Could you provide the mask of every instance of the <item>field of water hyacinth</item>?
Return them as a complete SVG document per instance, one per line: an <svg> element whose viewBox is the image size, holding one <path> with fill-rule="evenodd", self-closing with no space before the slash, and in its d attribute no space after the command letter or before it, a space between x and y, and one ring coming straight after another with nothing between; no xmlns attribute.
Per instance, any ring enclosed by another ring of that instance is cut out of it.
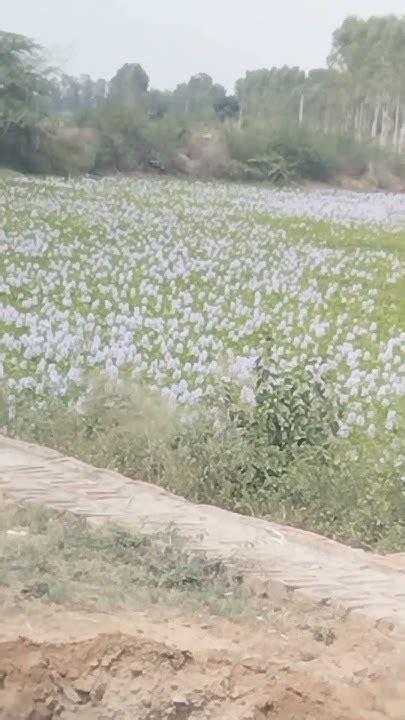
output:
<svg viewBox="0 0 405 720"><path fill-rule="evenodd" d="M61 180L17 177L0 182L0 371L9 420L15 416L22 400L35 407L56 396L74 404L85 394L87 373L100 370L113 380L123 372L137 383L146 383L182 405L196 405L206 396L214 397L219 377L236 380L244 403L253 403L252 368L265 343L270 344L272 361L280 373L312 363L342 407L338 434L341 438L368 439L378 443L384 458L390 453L397 464L405 461L399 444L405 416L405 196L390 194L359 194L333 190L276 190L245 186L162 179L137 178Z"/></svg>

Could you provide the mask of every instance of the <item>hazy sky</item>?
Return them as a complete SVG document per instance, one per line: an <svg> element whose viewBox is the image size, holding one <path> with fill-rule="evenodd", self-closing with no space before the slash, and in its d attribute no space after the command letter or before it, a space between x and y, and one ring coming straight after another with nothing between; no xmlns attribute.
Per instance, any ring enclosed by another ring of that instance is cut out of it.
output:
<svg viewBox="0 0 405 720"><path fill-rule="evenodd" d="M373 14L405 14L405 0L0 0L0 29L32 36L47 48L52 62L62 66L65 72L73 74L88 73L95 78L102 77L109 79L124 62L140 62L149 75L153 87L170 89L196 72L207 72L231 90L236 79L244 75L246 70L277 65L300 65L306 69L324 65L330 46L332 32L349 13L367 17Z"/></svg>

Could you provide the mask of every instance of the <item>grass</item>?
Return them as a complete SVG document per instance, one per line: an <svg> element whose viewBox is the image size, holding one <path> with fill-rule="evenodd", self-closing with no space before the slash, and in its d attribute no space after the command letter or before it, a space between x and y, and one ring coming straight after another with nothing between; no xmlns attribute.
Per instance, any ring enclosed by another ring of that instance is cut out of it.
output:
<svg viewBox="0 0 405 720"><path fill-rule="evenodd" d="M347 439L335 438L315 445L291 446L292 456L286 464L278 447L269 445L268 437L263 428L255 429L255 419L249 407L229 403L219 383L213 408L204 404L190 411L162 399L161 395L123 380L108 386L100 379L94 385L82 410L67 409L62 401L54 400L39 411L27 407L21 410L11 429L19 437L48 446L97 466L110 468L127 476L158 484L197 503L214 504L230 510L311 530L356 547L382 552L404 551L405 547L405 503L401 462L405 449L400 435L396 435L393 450L388 452L383 442L364 437L361 431ZM272 418L273 405L270 397L265 423ZM237 422L241 412L246 414L246 430Z"/></svg>
<svg viewBox="0 0 405 720"><path fill-rule="evenodd" d="M190 551L174 529L169 529L164 533L148 536L117 525L93 527L82 518L48 509L38 505L6 505L0 509L0 585L20 603L31 597L82 609L103 611L120 608L135 609L160 603L185 610L198 610L234 618L247 613L255 612L255 601L244 584L242 574L228 569L221 563Z"/></svg>

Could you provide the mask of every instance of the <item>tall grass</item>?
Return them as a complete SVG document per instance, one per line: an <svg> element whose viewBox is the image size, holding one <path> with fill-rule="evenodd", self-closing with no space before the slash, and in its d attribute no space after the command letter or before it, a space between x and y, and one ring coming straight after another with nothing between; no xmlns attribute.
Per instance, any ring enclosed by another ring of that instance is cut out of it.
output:
<svg viewBox="0 0 405 720"><path fill-rule="evenodd" d="M93 384L82 407L69 409L59 401L49 401L40 411L22 407L8 428L8 433L52 447L90 463L158 484L195 502L213 504L235 511L298 526L367 550L396 551L405 550L405 500L400 469L391 457L381 460L381 449L363 436L346 441L335 437L332 407L327 395L316 395L305 381L287 378L279 384L276 398L273 386L263 385L260 376L256 386L256 402L247 408L235 400L229 387L219 387L214 408L202 403L188 409L166 402L159 394L121 380L113 385L100 381Z"/></svg>

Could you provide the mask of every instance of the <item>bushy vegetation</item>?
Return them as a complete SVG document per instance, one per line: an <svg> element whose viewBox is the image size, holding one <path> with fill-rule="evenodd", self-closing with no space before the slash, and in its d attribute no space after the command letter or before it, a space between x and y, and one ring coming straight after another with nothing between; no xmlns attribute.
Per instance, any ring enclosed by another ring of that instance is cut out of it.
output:
<svg viewBox="0 0 405 720"><path fill-rule="evenodd" d="M68 175L72 174L138 171L180 172L195 176L284 184L297 179L334 183L340 176L365 177L365 183L374 188L401 189L404 180L405 116L403 101L403 55L405 24L403 18L389 16L365 21L348 17L334 35L327 67L306 73L297 66L250 71L235 84L235 95L230 95L206 73L198 73L171 91L162 92L150 87L148 74L137 62L125 63L109 81L102 79L94 81L87 75L77 78L45 69L40 49L26 37L0 32L0 76L3 80L0 96L0 163L31 173Z"/></svg>
<svg viewBox="0 0 405 720"><path fill-rule="evenodd" d="M127 380L95 382L79 411L59 401L46 402L39 412L21 408L16 419L9 424L8 430L20 437L49 446L93 464L156 483L195 502L213 504L235 511L302 527L367 550L396 551L405 549L405 500L403 489L402 464L375 444L364 439L349 442L337 437L340 412L324 384L316 378L310 368L285 375L276 375L262 358L256 364L253 402L241 403L237 385L218 383L214 404L206 401L191 408L182 408L163 400L160 394L132 384ZM405 449L398 443L398 454Z"/></svg>
<svg viewBox="0 0 405 720"><path fill-rule="evenodd" d="M357 177L363 175L367 170L371 159L376 157L375 151L347 136L328 136L298 128L276 130L262 126L249 127L241 131L231 128L225 129L225 136L230 157L239 163L238 168L240 176L258 181L269 180L285 182L295 178L304 178L315 181L328 182L334 179L340 174Z"/></svg>

